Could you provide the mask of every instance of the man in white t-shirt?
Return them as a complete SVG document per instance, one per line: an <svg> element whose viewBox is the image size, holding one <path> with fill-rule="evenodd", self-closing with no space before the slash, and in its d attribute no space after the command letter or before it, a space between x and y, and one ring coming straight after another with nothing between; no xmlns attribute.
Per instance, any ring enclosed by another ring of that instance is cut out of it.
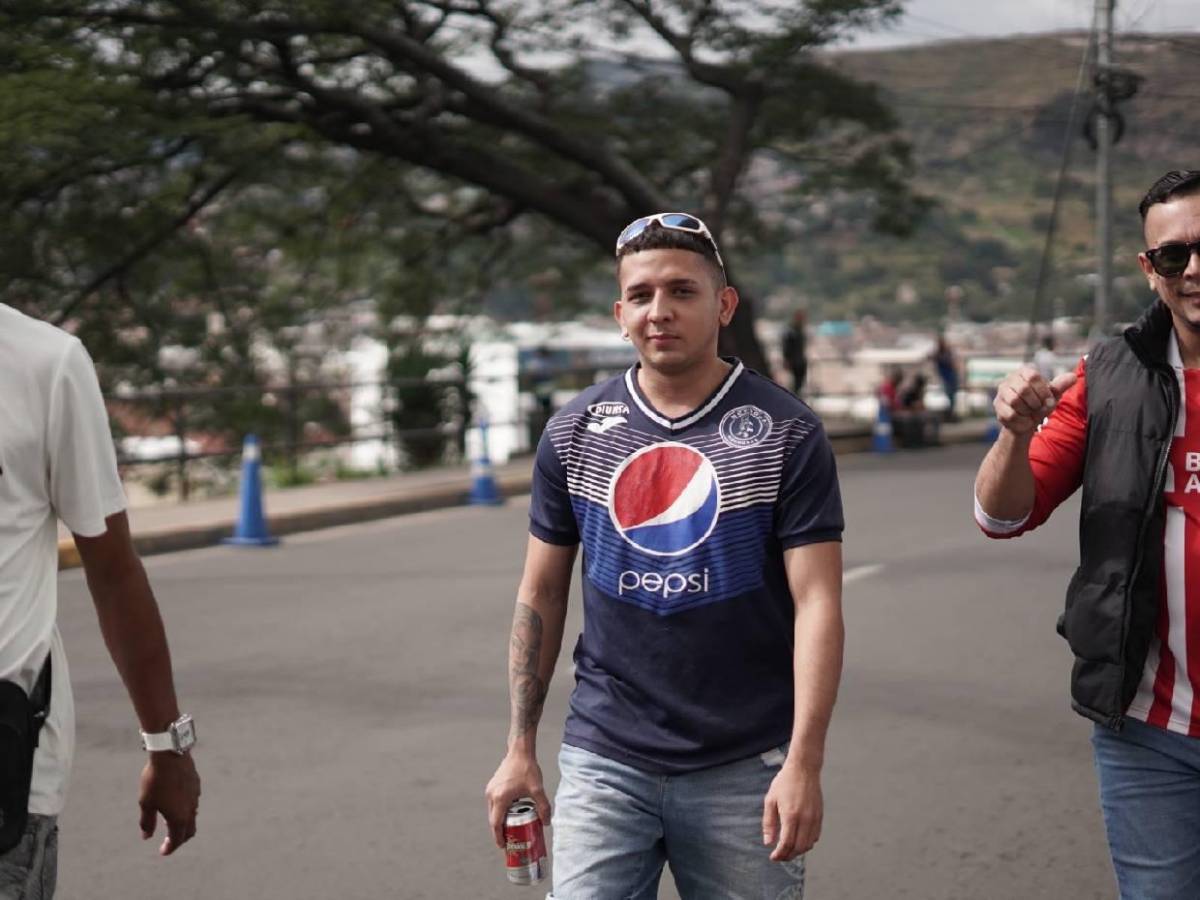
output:
<svg viewBox="0 0 1200 900"><path fill-rule="evenodd" d="M47 900L53 895L56 869L56 819L62 810L74 746L74 710L67 665L57 626L57 522L60 518L74 535L106 644L130 695L150 754L141 778L140 824L144 839L153 835L158 814L164 818L168 833L159 851L167 856L194 835L200 784L189 750L195 739L190 717L180 715L175 696L169 653L161 618L143 568L132 546L107 416L92 361L78 339L0 303L0 680L12 681L30 694L49 656L52 690L48 714L39 737L28 804L29 820L20 844L0 856L0 896L6 900Z"/></svg>

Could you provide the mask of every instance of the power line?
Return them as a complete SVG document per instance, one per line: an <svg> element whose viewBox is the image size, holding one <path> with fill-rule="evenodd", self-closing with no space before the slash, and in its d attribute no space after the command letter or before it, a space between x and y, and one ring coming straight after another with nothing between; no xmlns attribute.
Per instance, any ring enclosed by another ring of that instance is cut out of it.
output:
<svg viewBox="0 0 1200 900"><path fill-rule="evenodd" d="M1087 69L1097 37L1098 22L1094 22L1090 37L1081 59L1063 142L1062 155L1040 260L1030 316L1030 323L1026 345L1026 358L1032 358L1037 323L1040 318L1042 304L1051 265L1051 255L1053 236L1056 229L1063 191L1076 137L1076 119L1080 100L1083 94Z"/></svg>

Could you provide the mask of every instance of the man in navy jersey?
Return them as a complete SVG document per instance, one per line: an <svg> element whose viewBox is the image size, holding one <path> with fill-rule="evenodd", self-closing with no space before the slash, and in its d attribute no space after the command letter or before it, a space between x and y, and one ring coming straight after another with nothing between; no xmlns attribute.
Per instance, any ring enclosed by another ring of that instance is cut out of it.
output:
<svg viewBox="0 0 1200 900"><path fill-rule="evenodd" d="M551 816L536 755L536 731L562 640L570 577L581 544L585 625L574 652L576 682L559 757L560 781L554 818L554 899L654 898L664 863L668 863L683 898L803 897L804 853L817 842L822 820L821 767L842 661L841 562L842 510L833 453L818 419L806 405L772 382L717 353L718 332L734 315L739 295L727 282L719 252L703 222L687 214L667 213L637 219L618 237L616 322L638 350L640 362L622 376L586 390L553 417L537 448L528 549L512 627L509 666L512 716L507 753L486 789L488 816L499 847L506 808L515 797L532 796L545 823Z"/></svg>

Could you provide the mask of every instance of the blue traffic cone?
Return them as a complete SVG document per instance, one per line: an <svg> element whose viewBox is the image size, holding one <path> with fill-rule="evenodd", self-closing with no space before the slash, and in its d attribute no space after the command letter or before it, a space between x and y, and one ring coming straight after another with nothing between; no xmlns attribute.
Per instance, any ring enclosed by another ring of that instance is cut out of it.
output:
<svg viewBox="0 0 1200 900"><path fill-rule="evenodd" d="M488 451L488 442L487 438L488 426L486 421L479 421L480 449L478 458L471 465L472 486L467 499L469 505L502 505L504 500L499 491L494 478Z"/></svg>
<svg viewBox="0 0 1200 900"><path fill-rule="evenodd" d="M247 546L268 546L278 544L278 539L269 535L263 509L261 477L261 452L259 442L255 435L249 434L244 439L240 488L240 507L239 516L233 536L223 539L222 543Z"/></svg>
<svg viewBox="0 0 1200 900"><path fill-rule="evenodd" d="M872 438L872 451L878 453L890 453L894 451L893 440L893 427L889 409L885 403L879 402L877 419L873 429Z"/></svg>

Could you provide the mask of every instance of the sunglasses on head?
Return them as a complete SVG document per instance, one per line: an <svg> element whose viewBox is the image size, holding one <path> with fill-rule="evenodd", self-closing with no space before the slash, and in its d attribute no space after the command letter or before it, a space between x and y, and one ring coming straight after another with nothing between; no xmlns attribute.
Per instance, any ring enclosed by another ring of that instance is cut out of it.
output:
<svg viewBox="0 0 1200 900"><path fill-rule="evenodd" d="M1153 249L1147 249L1145 253L1155 271L1162 277L1175 277L1180 275L1187 269L1193 253L1200 253L1200 241L1189 243L1168 243Z"/></svg>
<svg viewBox="0 0 1200 900"><path fill-rule="evenodd" d="M658 213L639 218L630 223L618 236L616 247L617 255L631 241L646 231L650 225L656 224L666 229L699 235L705 238L713 249L718 264L724 272L724 265L715 241L705 223L695 216L683 213Z"/></svg>

